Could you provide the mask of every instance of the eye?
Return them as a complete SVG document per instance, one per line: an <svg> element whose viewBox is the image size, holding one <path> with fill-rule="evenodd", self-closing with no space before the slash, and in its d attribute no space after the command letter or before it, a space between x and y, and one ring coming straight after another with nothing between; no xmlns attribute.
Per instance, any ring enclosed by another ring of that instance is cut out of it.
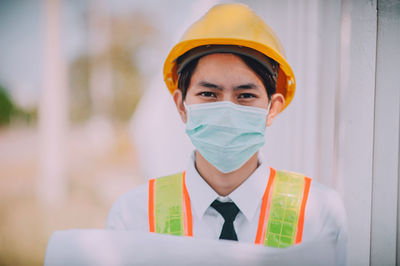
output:
<svg viewBox="0 0 400 266"><path fill-rule="evenodd" d="M203 91L205 92L201 92L197 95L199 95L203 97L208 97L206 98L210 97L214 97L215 99L216 95L214 92L208 91Z"/></svg>
<svg viewBox="0 0 400 266"><path fill-rule="evenodd" d="M245 99L253 98L257 98L258 97L254 94L250 93L243 93L241 94L240 94L238 98Z"/></svg>

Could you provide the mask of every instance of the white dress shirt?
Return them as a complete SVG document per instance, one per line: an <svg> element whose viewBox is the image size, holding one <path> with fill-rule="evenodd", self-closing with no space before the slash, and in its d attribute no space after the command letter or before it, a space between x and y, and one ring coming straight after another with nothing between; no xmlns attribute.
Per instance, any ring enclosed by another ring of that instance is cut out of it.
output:
<svg viewBox="0 0 400 266"><path fill-rule="evenodd" d="M193 153L189 164L186 170L185 180L190 199L193 219L193 238L218 239L224 222L223 217L210 205L216 198L222 202L233 201L240 210L234 222L234 227L239 241L254 243L258 225L261 203L268 181L270 169L259 157L260 164L248 179L226 197L219 196L204 180L195 169L195 153ZM306 207L302 241L306 242L324 236L332 236L337 239L336 247L337 265L346 265L347 228L345 211L341 199L335 191L312 180ZM107 222L107 229L149 231L148 216L148 184L144 184L128 192L120 197L111 208Z"/></svg>

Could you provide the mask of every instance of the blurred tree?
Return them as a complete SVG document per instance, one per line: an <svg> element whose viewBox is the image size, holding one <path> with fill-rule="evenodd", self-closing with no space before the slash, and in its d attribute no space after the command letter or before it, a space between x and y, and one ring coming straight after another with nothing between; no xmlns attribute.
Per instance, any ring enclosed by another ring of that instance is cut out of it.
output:
<svg viewBox="0 0 400 266"><path fill-rule="evenodd" d="M0 126L8 125L10 123L12 115L15 113L16 108L8 92L4 87L0 85Z"/></svg>
<svg viewBox="0 0 400 266"><path fill-rule="evenodd" d="M136 56L141 46L145 45L151 35L155 33L155 29L146 15L140 12L136 12L123 16L117 16L112 19L112 34L110 51L111 65L113 73L114 99L112 112L112 116L120 120L126 120L130 118L142 94L144 79L139 67L140 62L136 60Z"/></svg>
<svg viewBox="0 0 400 266"><path fill-rule="evenodd" d="M91 114L92 106L89 89L90 64L88 55L82 55L77 58L70 64L69 69L69 88L71 89L70 102L70 119L74 122L87 120Z"/></svg>
<svg viewBox="0 0 400 266"><path fill-rule="evenodd" d="M155 34L155 29L146 15L139 12L115 15L110 18L111 28L110 44L107 50L102 54L97 54L94 58L89 54L85 54L78 57L70 64L69 79L71 91L70 101L71 113L71 121L82 121L87 119L93 114L92 103L89 84L90 78L91 64L102 64L105 60L109 60L112 78L113 97L110 110L108 115L114 120L119 121L126 121L130 119L139 100L142 94L144 79L139 67L139 63L136 59L136 55L141 47L146 44L152 35Z"/></svg>

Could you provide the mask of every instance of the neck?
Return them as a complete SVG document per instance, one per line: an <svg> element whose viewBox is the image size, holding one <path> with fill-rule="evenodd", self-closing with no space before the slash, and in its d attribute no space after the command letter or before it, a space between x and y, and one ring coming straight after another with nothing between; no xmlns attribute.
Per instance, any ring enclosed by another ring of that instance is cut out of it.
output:
<svg viewBox="0 0 400 266"><path fill-rule="evenodd" d="M253 155L243 166L236 170L232 172L228 173L222 173L212 165L196 150L195 154L196 156L196 168L202 178L221 196L227 196L232 192L250 176L255 170L258 166L258 152Z"/></svg>

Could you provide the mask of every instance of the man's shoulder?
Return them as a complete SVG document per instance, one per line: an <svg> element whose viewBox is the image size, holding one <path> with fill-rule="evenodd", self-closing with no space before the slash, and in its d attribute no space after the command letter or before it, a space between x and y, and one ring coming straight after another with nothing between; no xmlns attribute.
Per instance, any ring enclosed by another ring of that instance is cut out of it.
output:
<svg viewBox="0 0 400 266"><path fill-rule="evenodd" d="M127 203L132 206L132 204L134 205L139 199L142 205L143 203L142 199L146 197L147 200L149 188L149 181L146 181L145 183L138 186L121 195L117 200L116 203ZM178 175L182 175L183 171L178 173L170 174L149 179L150 180L156 179L157 180L165 180Z"/></svg>
<svg viewBox="0 0 400 266"><path fill-rule="evenodd" d="M307 203L307 206L311 206L307 209L319 210L317 212L324 216L335 216L339 219L342 219L339 217L345 217L344 206L341 197L337 191L332 188L317 181L311 177L309 177L301 173L286 170L274 169L277 171L288 174L293 177L302 178L306 177L311 181L310 186Z"/></svg>
<svg viewBox="0 0 400 266"><path fill-rule="evenodd" d="M312 196L318 198L319 201L328 204L335 204L340 203L341 205L342 201L341 198L338 192L332 188L319 182L315 180L312 180L310 188L310 193L312 193Z"/></svg>
<svg viewBox="0 0 400 266"><path fill-rule="evenodd" d="M110 229L127 230L135 230L147 227L147 220L144 218L147 217L148 193L148 186L146 181L146 183L136 187L130 190L119 197L114 203L111 208L108 216L106 228Z"/></svg>
<svg viewBox="0 0 400 266"><path fill-rule="evenodd" d="M107 223L106 227L110 229L124 229L133 230L142 229L148 232L148 223L147 219L148 215L149 193L149 181L132 189L121 195L114 203L111 208L108 216ZM159 177L155 179L166 178L174 175L168 175L166 176Z"/></svg>
<svg viewBox="0 0 400 266"><path fill-rule="evenodd" d="M317 181L313 178L298 172L288 171L290 170L287 170L277 169L271 168L277 172L280 172L292 177L297 178L306 178L310 180L310 193L312 193L314 198L315 197L319 197L328 198L332 200L340 200L340 197L336 190L332 188Z"/></svg>
<svg viewBox="0 0 400 266"><path fill-rule="evenodd" d="M317 210L320 215L318 218L324 220L326 224L331 224L332 228L334 227L343 229L347 225L346 218L346 214L343 202L338 192L332 188L316 181L312 181L311 184L309 198L309 202L306 204L313 208L311 209Z"/></svg>
<svg viewBox="0 0 400 266"><path fill-rule="evenodd" d="M141 208L144 206L148 207L147 206L148 202L149 188L149 181L146 181L145 183L133 188L120 196L119 197L116 201L113 206L118 206L118 208L125 208L129 207L129 209L135 208L137 206ZM148 180L157 179L155 180L161 179L165 180L169 178L183 173L176 173L174 174L166 175L150 179Z"/></svg>
<svg viewBox="0 0 400 266"><path fill-rule="evenodd" d="M121 205L134 206L140 203L141 205L145 204L144 199L147 199L148 195L148 182L145 182L145 183L131 189L120 196L118 198L115 202L114 205L118 204Z"/></svg>

